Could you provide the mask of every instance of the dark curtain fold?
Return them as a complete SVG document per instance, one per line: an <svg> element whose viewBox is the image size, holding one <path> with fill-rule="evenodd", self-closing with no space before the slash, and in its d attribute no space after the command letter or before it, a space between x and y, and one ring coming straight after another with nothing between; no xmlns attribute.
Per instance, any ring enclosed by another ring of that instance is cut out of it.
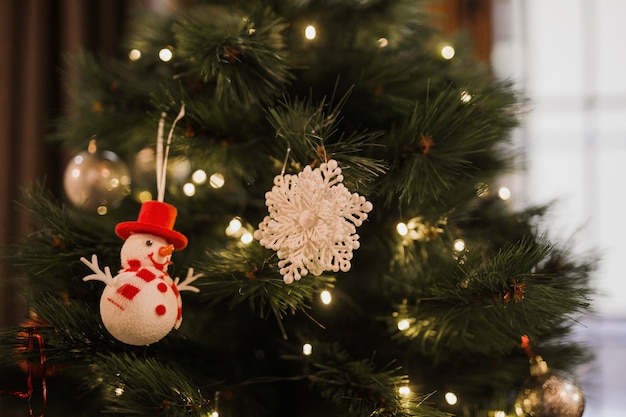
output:
<svg viewBox="0 0 626 417"><path fill-rule="evenodd" d="M14 202L21 200L21 188L44 179L52 190L59 189L63 160L60 152L45 140L52 118L61 112L66 98L63 91L61 73L64 56L81 48L96 50L105 54L115 54L119 38L123 30L124 16L129 8L135 6L135 2L120 0L0 0L0 246L1 250L30 232L29 216L16 208ZM25 315L19 299L19 293L7 277L13 272L5 262L0 261L0 325L15 324Z"/></svg>

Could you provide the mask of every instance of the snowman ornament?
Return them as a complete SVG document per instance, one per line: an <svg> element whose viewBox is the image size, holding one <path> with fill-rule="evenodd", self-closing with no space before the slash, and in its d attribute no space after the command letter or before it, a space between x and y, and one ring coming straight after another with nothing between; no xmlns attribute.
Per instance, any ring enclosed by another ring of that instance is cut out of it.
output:
<svg viewBox="0 0 626 417"><path fill-rule="evenodd" d="M118 236L125 240L120 252L121 269L117 275L113 277L108 266L101 270L95 253L90 261L83 257L81 261L91 269L94 273L83 278L84 281L96 280L104 282L106 286L100 300L100 313L104 325L111 335L122 342L132 345L147 345L159 341L173 329L178 329L182 322L182 306L181 291L200 291L191 285L201 274L194 275L193 268L189 268L186 279L179 283L179 278L172 280L167 271L173 251L184 249L188 243L186 237L172 229L176 214L176 208L160 201L149 201L142 203L137 222L124 222L117 225L115 231Z"/></svg>
<svg viewBox="0 0 626 417"><path fill-rule="evenodd" d="M187 245L188 241L186 237L173 229L177 213L176 207L163 202L166 178L167 157L175 124L184 116L184 103L172 125L167 142L167 148L163 152L163 129L165 114L161 116L157 137L156 169L158 196L157 200L143 202L137 220L118 223L114 232L125 241L120 251L121 271L113 277L108 266L103 270L99 267L97 256L92 254L91 262L82 256L81 260L93 273L83 278L84 282L94 280L103 282L106 286L100 300L100 313L104 325L111 335L120 341L132 345L142 346L157 342L167 335L173 329L178 329L182 322L182 306L181 291L199 292L198 288L189 285L201 276L189 268L186 278L181 283L179 278L172 279L167 271L174 250L183 250Z"/></svg>

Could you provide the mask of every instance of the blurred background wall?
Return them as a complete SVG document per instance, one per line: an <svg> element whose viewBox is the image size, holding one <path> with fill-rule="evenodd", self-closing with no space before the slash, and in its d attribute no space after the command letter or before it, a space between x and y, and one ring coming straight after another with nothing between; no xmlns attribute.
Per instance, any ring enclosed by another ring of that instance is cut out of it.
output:
<svg viewBox="0 0 626 417"><path fill-rule="evenodd" d="M626 15L626 2L617 0L492 0L493 40L491 59L495 71L501 77L512 78L528 97L528 111L521 129L517 133L516 144L525 154L526 173L509 181L520 204L539 204L554 201L554 206L545 226L556 242L570 242L583 257L594 251L603 257L595 281L599 294L594 303L598 313L580 325L580 336L591 344L597 357L582 373L588 402L584 417L612 417L624 414L622 401L626 382L626 283L623 270L623 261L626 250L626 219L624 208L626 187L621 177L626 160L626 56L623 52L626 29L622 18Z"/></svg>

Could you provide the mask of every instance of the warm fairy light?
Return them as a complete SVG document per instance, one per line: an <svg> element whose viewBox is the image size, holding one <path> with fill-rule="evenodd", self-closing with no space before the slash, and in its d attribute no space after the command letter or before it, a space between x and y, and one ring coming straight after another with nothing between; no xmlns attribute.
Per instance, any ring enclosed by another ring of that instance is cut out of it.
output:
<svg viewBox="0 0 626 417"><path fill-rule="evenodd" d="M145 190L139 192L136 197L138 201L143 203L144 202L149 201L153 199L152 193L149 191Z"/></svg>
<svg viewBox="0 0 626 417"><path fill-rule="evenodd" d="M404 331L408 329L410 326L410 321L407 319L402 319L397 322L397 327L400 331Z"/></svg>
<svg viewBox="0 0 626 417"><path fill-rule="evenodd" d="M332 295L331 294L328 290L325 290L320 293L320 298L323 304L327 305L331 303L332 299Z"/></svg>
<svg viewBox="0 0 626 417"><path fill-rule="evenodd" d="M398 388L398 394L403 397L407 397L411 394L411 390L410 387L405 385Z"/></svg>
<svg viewBox="0 0 626 417"><path fill-rule="evenodd" d="M497 410L493 412L493 417L506 417L506 412L501 410Z"/></svg>
<svg viewBox="0 0 626 417"><path fill-rule="evenodd" d="M490 192L488 185L484 183L480 183L475 186L477 192L477 196L483 198L488 196Z"/></svg>
<svg viewBox="0 0 626 417"><path fill-rule="evenodd" d="M203 184L206 182L207 178L207 173L203 170L199 169L199 170L194 171L191 177L192 181L197 184Z"/></svg>
<svg viewBox="0 0 626 417"><path fill-rule="evenodd" d="M464 250L465 248L465 243L463 239L456 239L453 244L453 247L455 251L460 252Z"/></svg>
<svg viewBox="0 0 626 417"><path fill-rule="evenodd" d="M185 183L182 188L183 189L183 193L188 197L194 196L196 192L196 188L194 184L187 182L189 183Z"/></svg>
<svg viewBox="0 0 626 417"><path fill-rule="evenodd" d="M399 235L401 236L405 236L407 235L409 230L407 224L403 223L404 222L399 222L396 227L396 229Z"/></svg>
<svg viewBox="0 0 626 417"><path fill-rule="evenodd" d="M168 62L172 59L173 55L173 53L171 49L167 48L164 48L160 50L158 55L160 60L161 59L164 62Z"/></svg>
<svg viewBox="0 0 626 417"><path fill-rule="evenodd" d="M511 193L510 189L504 186L498 190L498 196L500 199L505 201L510 199L512 194Z"/></svg>
<svg viewBox="0 0 626 417"><path fill-rule="evenodd" d="M312 25L310 25L305 28L305 35L306 39L311 40L315 39L316 37L316 28Z"/></svg>
<svg viewBox="0 0 626 417"><path fill-rule="evenodd" d="M231 236L235 235L236 234L241 230L242 226L242 224L239 218L235 218L231 219L227 228L226 229L226 235Z"/></svg>
<svg viewBox="0 0 626 417"><path fill-rule="evenodd" d="M102 205L96 209L97 214L101 215L102 216L106 215L108 212L108 210L106 206Z"/></svg>
<svg viewBox="0 0 626 417"><path fill-rule="evenodd" d="M210 413L209 417L219 417L219 413L216 411L212 411L214 412Z"/></svg>
<svg viewBox="0 0 626 417"><path fill-rule="evenodd" d="M310 356L312 353L312 345L308 343L305 343L302 347L302 351L305 356Z"/></svg>
<svg viewBox="0 0 626 417"><path fill-rule="evenodd" d="M220 188L224 185L225 181L224 176L219 173L215 173L210 176L209 181L210 186L214 188Z"/></svg>
<svg viewBox="0 0 626 417"><path fill-rule="evenodd" d="M455 50L451 45L447 44L441 47L440 52L441 55L444 59L449 60L453 58L455 54Z"/></svg>
<svg viewBox="0 0 626 417"><path fill-rule="evenodd" d="M124 388L122 387L119 387L115 388L115 395L117 396L121 396L124 392Z"/></svg>
<svg viewBox="0 0 626 417"><path fill-rule="evenodd" d="M132 49L129 53L128 55L130 60L132 61L136 61L140 59L142 55L140 50L136 49Z"/></svg>
<svg viewBox="0 0 626 417"><path fill-rule="evenodd" d="M240 238L241 242L245 244L248 244L252 242L253 240L253 236L251 233L246 231L247 232L244 232Z"/></svg>
<svg viewBox="0 0 626 417"><path fill-rule="evenodd" d="M446 401L449 405L455 405L458 401L457 395L451 392L447 392L444 396L444 397Z"/></svg>
<svg viewBox="0 0 626 417"><path fill-rule="evenodd" d="M378 39L377 43L379 47L383 48L388 46L389 42L387 38L382 37Z"/></svg>
<svg viewBox="0 0 626 417"><path fill-rule="evenodd" d="M96 141L95 139L91 139L89 142L87 150L88 153L93 154L97 152L97 146Z"/></svg>
<svg viewBox="0 0 626 417"><path fill-rule="evenodd" d="M466 91L462 91L461 94L461 98L460 98L463 103L468 103L471 101L472 97L472 95L468 92Z"/></svg>

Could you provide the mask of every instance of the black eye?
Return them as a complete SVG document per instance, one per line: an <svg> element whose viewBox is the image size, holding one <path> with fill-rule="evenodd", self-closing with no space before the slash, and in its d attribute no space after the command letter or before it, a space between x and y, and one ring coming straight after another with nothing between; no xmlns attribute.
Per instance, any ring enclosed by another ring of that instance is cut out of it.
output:
<svg viewBox="0 0 626 417"><path fill-rule="evenodd" d="M151 245L152 247L153 242L152 240L148 240L145 242L146 246L150 247Z"/></svg>

